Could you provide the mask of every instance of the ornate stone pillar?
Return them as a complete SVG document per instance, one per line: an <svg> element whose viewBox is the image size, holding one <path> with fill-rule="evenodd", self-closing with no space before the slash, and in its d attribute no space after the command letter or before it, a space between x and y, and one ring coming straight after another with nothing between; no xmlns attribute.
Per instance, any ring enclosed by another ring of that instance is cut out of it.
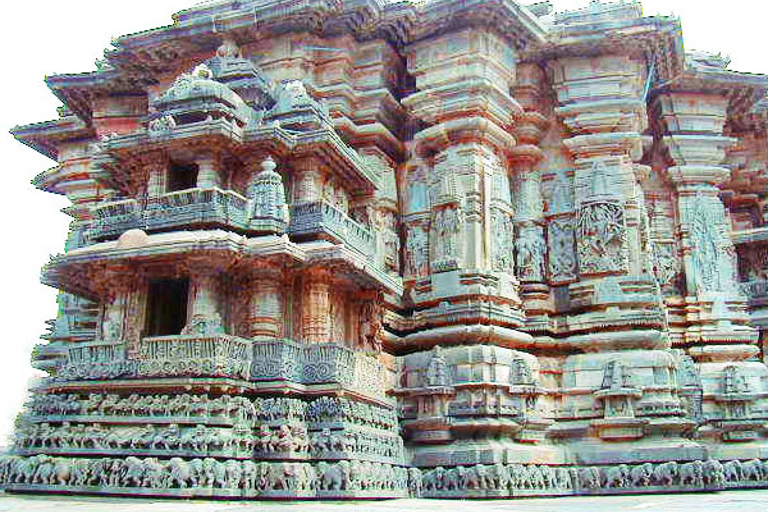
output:
<svg viewBox="0 0 768 512"><path fill-rule="evenodd" d="M292 162L294 173L293 202L296 203L321 201L323 195L323 189L324 175L317 162L307 158Z"/></svg>
<svg viewBox="0 0 768 512"><path fill-rule="evenodd" d="M596 316L599 309L609 309L615 312L610 319L602 318L599 324L625 328L631 326L663 330L665 321L652 269L643 194L639 181L646 176L647 168L636 163L642 156L643 140L641 133L647 125L643 96L645 72L644 61L630 55L602 55L604 56L564 58L551 64L552 79L559 103L556 112L572 135L563 142L573 159L574 169L573 198L576 224L572 228L577 243L578 281L570 285L570 306L576 311L590 308L592 313L584 313L585 326L591 323L590 316ZM643 319L638 323L633 309L643 309Z"/></svg>
<svg viewBox="0 0 768 512"><path fill-rule="evenodd" d="M570 352L563 363L561 409L574 418L589 418L594 434L605 440L658 435L673 437L691 425L683 419L673 372L674 363L666 333L666 318L657 281L653 273L643 193L640 183L647 175L647 166L637 164L643 154L643 134L647 124L644 95L646 65L641 56L629 54L586 57L567 57L550 63L551 77L559 104L556 113L569 133L563 144L572 159L572 170L557 173L550 187L550 198L558 199L549 224L550 247L561 252L549 257L561 266L553 276L561 283L571 283L558 289L562 307L569 309L566 323L570 342L585 353ZM586 376L590 370L602 368L606 374L618 366L627 384L603 385ZM663 404L654 412L653 429L644 429L650 419L629 410L634 399ZM614 460L623 456L618 449L607 447L601 456ZM576 243L576 259L559 259L562 254L567 254L572 238ZM583 394L584 382L590 382L593 394ZM628 410L620 412L610 409L619 402ZM601 417L585 412L603 409ZM573 176L573 198L569 185L571 171Z"/></svg>
<svg viewBox="0 0 768 512"><path fill-rule="evenodd" d="M666 169L666 174L676 188L679 217L679 232L685 276L685 306L687 327L684 336L686 344L694 344L688 351L697 361L739 361L756 355L759 351L757 346L758 332L747 325L746 301L738 287L736 254L730 234L730 225L719 195L719 187L730 178L730 169L721 166L728 148L735 143L735 139L722 136L729 100L716 93L697 93L671 92L658 96L656 106L666 129L663 141L675 165Z"/></svg>
<svg viewBox="0 0 768 512"><path fill-rule="evenodd" d="M214 263L193 261L190 265L189 275L190 279L190 285L187 318L187 322L181 334L195 334L205 336L224 333L225 331L222 319L220 300L220 282L219 269Z"/></svg>
<svg viewBox="0 0 768 512"><path fill-rule="evenodd" d="M305 275L303 303L302 328L304 341L311 344L320 343L329 343L331 334L331 312L330 301L331 273L329 269L311 268Z"/></svg>
<svg viewBox="0 0 768 512"><path fill-rule="evenodd" d="M516 274L521 284L521 294L528 324L542 321L537 318L551 311L549 300L549 288L546 282L546 238L544 232L545 225L540 172L537 166L544 155L538 145L548 122L545 116L539 111L542 107L541 87L544 79L543 72L537 64L524 64L517 67L517 82L514 89L515 96L526 111L518 119L514 129L518 144L510 151L510 161L514 170L515 228L516 238L515 243L517 260Z"/></svg>
<svg viewBox="0 0 768 512"><path fill-rule="evenodd" d="M284 320L283 301L283 291L284 287L282 269L270 268L254 269L250 277L250 284L252 291L250 298L248 312L248 322L250 326L250 336L254 338L276 338L281 337Z"/></svg>
<svg viewBox="0 0 768 512"><path fill-rule="evenodd" d="M105 341L124 343L129 357L138 355L144 327L147 292L146 287L146 281L139 270L133 267L112 267L107 272L106 281L109 287L106 294L100 336Z"/></svg>
<svg viewBox="0 0 768 512"><path fill-rule="evenodd" d="M198 156L196 162L198 166L197 183L197 188L211 188L220 187L222 183L222 172L220 155L216 151Z"/></svg>
<svg viewBox="0 0 768 512"><path fill-rule="evenodd" d="M414 136L407 171L406 240L405 255L407 284L416 303L444 302L436 311L421 311L435 323L459 323L462 317L475 319L489 314L471 309L487 299L465 304L462 297L487 295L496 304L503 302L504 311L490 320L515 328L523 323L513 258L512 208L506 154L517 143L509 130L523 109L509 94L509 86L514 83L516 58L514 49L508 42L489 31L466 29L446 35L417 42L408 51L408 69L416 78L418 91L402 101L405 107L426 126ZM430 276L431 285L410 280Z"/></svg>

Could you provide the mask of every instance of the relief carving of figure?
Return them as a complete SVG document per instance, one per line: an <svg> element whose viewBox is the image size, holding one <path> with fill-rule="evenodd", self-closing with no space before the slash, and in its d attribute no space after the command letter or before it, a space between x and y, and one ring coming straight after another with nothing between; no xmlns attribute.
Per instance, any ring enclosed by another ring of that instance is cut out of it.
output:
<svg viewBox="0 0 768 512"><path fill-rule="evenodd" d="M544 278L545 248L543 234L539 226L520 226L516 242L517 252L517 273L521 281L542 281Z"/></svg>
<svg viewBox="0 0 768 512"><path fill-rule="evenodd" d="M437 263L449 269L458 267L459 251L460 236L463 220L462 215L459 209L455 207L449 207L437 210L434 215L435 249L435 258Z"/></svg>
<svg viewBox="0 0 768 512"><path fill-rule="evenodd" d="M405 267L405 274L409 276L424 277L428 275L429 271L429 251L427 235L423 228L417 225L409 228L406 241Z"/></svg>
<svg viewBox="0 0 768 512"><path fill-rule="evenodd" d="M585 204L580 208L578 220L578 251L579 263L582 273L594 274L625 271L628 265L627 256L627 238L623 207L615 202L604 201Z"/></svg>
<svg viewBox="0 0 768 512"><path fill-rule="evenodd" d="M494 207L491 214L491 218L492 226L491 231L493 235L493 252L492 267L495 271L502 272L512 272L514 266L512 257L513 253L512 245L513 241L511 217L503 210Z"/></svg>

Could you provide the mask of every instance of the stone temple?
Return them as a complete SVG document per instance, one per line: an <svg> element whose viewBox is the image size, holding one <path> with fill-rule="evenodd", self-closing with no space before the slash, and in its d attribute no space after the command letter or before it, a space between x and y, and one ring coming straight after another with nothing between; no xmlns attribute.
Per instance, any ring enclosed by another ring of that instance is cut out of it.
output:
<svg viewBox="0 0 768 512"><path fill-rule="evenodd" d="M37 188L69 197L72 222L66 250L43 268L43 282L60 290L58 315L32 356L34 366L48 373L18 418L14 447L0 462L0 481L7 491L266 499L275 498L504 497L768 487L768 373L761 341L768 324L768 76L731 71L724 56L684 52L678 19L643 15L639 3L592 3L580 10L556 13L547 1L525 6L510 0L428 0L420 2L369 0L228 0L203 3L174 15L172 25L117 38L93 72L50 76L46 83L63 104L55 120L13 128L15 138L58 162L33 180Z"/></svg>

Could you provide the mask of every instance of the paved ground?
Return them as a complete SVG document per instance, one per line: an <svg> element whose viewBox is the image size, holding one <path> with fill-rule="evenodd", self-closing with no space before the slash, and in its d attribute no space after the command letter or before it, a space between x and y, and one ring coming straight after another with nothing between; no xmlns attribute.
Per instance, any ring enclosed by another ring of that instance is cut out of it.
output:
<svg viewBox="0 0 768 512"><path fill-rule="evenodd" d="M617 497L575 497L548 499L488 500L467 501L451 500L399 500L352 502L215 502L137 499L11 495L0 493L0 512L12 511L37 512L101 512L107 510L125 512L357 512L499 512L503 511L526 512L543 512L556 511L579 512L647 511L654 512L706 511L727 512L756 512L768 507L768 490L753 491L736 491L706 494L644 495Z"/></svg>

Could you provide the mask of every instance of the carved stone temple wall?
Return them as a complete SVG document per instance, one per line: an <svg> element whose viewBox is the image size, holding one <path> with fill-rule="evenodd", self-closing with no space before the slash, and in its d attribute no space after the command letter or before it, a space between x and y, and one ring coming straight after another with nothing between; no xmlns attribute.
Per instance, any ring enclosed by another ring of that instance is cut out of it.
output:
<svg viewBox="0 0 768 512"><path fill-rule="evenodd" d="M33 179L39 189L68 196L71 227L65 250L43 268L43 282L60 290L59 313L33 354L33 366L48 373L18 418L13 448L0 461L0 483L7 491L263 499L280 498L495 497L711 490L768 487L768 371L764 341L768 314L768 76L731 71L723 56L684 52L678 19L643 15L639 3L591 3L582 10L555 13L548 1L525 6L511 0L397 2L344 0L290 2L209 2L175 14L172 25L115 39L95 72L47 77L48 86L63 103L55 120L13 128L14 137L58 163Z"/></svg>

